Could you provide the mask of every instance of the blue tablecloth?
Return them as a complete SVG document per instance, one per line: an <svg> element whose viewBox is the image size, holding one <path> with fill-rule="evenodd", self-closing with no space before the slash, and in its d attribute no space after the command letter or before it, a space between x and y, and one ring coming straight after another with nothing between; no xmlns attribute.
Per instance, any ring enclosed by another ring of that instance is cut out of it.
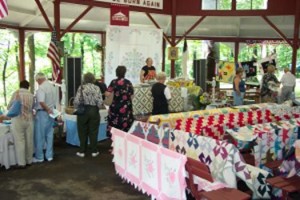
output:
<svg viewBox="0 0 300 200"><path fill-rule="evenodd" d="M66 129L66 141L67 143L72 145L79 146L80 143L79 140L77 128L77 117L73 115L71 115L65 114L64 121L65 119ZM104 140L107 138L106 133L107 122L106 121L107 111L105 110L101 110L100 112L101 120L99 126L98 137L98 141Z"/></svg>

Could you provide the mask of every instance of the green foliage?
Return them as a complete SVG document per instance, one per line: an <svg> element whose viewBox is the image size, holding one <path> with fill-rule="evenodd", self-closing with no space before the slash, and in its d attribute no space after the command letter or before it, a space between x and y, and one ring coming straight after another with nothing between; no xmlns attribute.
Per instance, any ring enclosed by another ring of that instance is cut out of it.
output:
<svg viewBox="0 0 300 200"><path fill-rule="evenodd" d="M83 72L83 73L90 72L94 73L94 74L96 78L100 78L100 75L102 75L101 70L101 52L97 51L99 50L95 48L99 44L99 40L96 36L91 34L73 33L67 33L62 39L63 42L64 40L64 46L67 51L68 56L73 57L81 57L81 48L80 46L83 41L84 46L83 50L84 50Z"/></svg>

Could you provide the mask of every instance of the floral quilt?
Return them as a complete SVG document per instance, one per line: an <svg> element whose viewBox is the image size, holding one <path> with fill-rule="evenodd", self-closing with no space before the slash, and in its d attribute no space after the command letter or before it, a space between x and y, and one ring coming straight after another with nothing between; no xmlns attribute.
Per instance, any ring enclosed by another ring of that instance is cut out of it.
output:
<svg viewBox="0 0 300 200"><path fill-rule="evenodd" d="M152 143L148 141L114 128L112 130L113 160L117 174L143 192L152 196L152 198L164 200L167 199L182 200L186 199L185 188L186 190L185 171L185 164L187 160L186 156Z"/></svg>

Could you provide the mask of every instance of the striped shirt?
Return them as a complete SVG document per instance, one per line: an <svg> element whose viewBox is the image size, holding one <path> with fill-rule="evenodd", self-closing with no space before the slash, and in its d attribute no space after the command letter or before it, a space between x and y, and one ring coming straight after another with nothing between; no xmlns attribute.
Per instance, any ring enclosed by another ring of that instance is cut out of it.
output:
<svg viewBox="0 0 300 200"><path fill-rule="evenodd" d="M33 119L32 113L34 104L34 98L33 94L31 94L29 90L22 88L13 93L13 94L8 105L8 109L11 107L12 103L16 98L17 94L18 91L19 93L19 94L22 106L21 109L21 115L17 117L20 117L25 120L29 120L28 121Z"/></svg>
<svg viewBox="0 0 300 200"><path fill-rule="evenodd" d="M74 105L76 109L80 103L81 99L82 99L82 95L83 93L84 105L97 106L100 108L102 104L103 100L102 99L102 95L99 87L94 84L90 83L82 85L78 88L74 101ZM81 93L81 89L82 91L83 92ZM80 88L84 88L82 89Z"/></svg>

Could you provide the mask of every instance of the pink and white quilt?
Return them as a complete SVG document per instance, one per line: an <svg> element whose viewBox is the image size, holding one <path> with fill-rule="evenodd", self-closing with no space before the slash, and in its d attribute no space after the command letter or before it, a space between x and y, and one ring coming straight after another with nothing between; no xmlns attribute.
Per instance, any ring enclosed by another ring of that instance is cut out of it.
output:
<svg viewBox="0 0 300 200"><path fill-rule="evenodd" d="M113 160L117 174L118 174L143 192L152 196L152 198L165 200L169 199L178 200L182 200L186 199L185 188L186 190L185 173L185 164L187 159L186 156L159 146L143 139L114 128L112 129L113 151L114 156Z"/></svg>

